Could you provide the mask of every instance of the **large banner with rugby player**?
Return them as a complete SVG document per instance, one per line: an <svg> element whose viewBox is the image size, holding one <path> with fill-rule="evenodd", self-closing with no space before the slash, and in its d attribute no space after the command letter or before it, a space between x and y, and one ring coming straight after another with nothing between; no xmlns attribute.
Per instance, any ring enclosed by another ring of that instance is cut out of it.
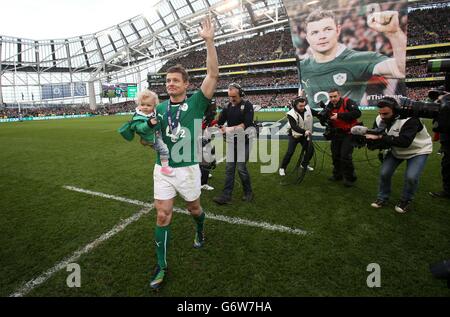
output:
<svg viewBox="0 0 450 317"><path fill-rule="evenodd" d="M320 1L298 0L283 0L289 17L292 39L298 61L300 88L307 97L310 105L316 108L320 101L328 102L328 91L333 88L337 88L343 96L349 97L362 106L375 105L378 100L387 95L395 97L406 95L405 76L406 52L407 0L388 1L378 0L324 0Z"/></svg>

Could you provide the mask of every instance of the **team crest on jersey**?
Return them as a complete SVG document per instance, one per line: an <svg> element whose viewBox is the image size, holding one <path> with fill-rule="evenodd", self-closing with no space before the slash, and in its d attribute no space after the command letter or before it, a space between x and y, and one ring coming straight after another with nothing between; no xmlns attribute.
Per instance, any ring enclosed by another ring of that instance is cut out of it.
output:
<svg viewBox="0 0 450 317"><path fill-rule="evenodd" d="M187 103L183 103L180 107L181 111L187 111L188 109L188 104Z"/></svg>
<svg viewBox="0 0 450 317"><path fill-rule="evenodd" d="M243 111L245 107L244 105L241 105L240 108L241 111Z"/></svg>
<svg viewBox="0 0 450 317"><path fill-rule="evenodd" d="M339 86L340 86L344 85L347 80L347 74L345 73L340 73L333 75L333 79L335 83Z"/></svg>

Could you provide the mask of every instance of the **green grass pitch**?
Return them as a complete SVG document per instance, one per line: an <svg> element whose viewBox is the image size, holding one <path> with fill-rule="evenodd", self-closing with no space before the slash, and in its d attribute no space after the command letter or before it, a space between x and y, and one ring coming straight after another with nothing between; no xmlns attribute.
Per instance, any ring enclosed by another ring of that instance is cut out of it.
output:
<svg viewBox="0 0 450 317"><path fill-rule="evenodd" d="M193 249L194 225L190 216L174 213L168 260L170 272L165 287L158 293L151 292L148 281L155 262L153 235L155 215L153 210L112 237L80 257L76 262L81 268L81 288L70 288L65 284L69 273L64 269L58 271L43 283L31 290L27 296L449 296L450 292L443 281L434 279L429 272L429 264L450 258L450 205L448 201L430 198L428 191L441 189L439 145L435 144L435 150L429 157L411 213L400 215L394 211L394 203L399 199L403 182L404 165L394 174L392 201L389 207L377 211L369 206L377 194L379 164L377 160L366 161L366 149L355 149L354 157L358 179L356 187L346 188L326 180L332 171L329 155L317 152L316 170L307 174L302 184L282 186L278 174L260 174L260 163L249 164L256 200L251 204L241 203L242 188L237 180L232 205L223 207L214 205L212 198L220 193L224 183L225 164L219 164L210 183L216 190L202 193L202 207L210 213L306 230L308 234L303 236L206 219L207 244L202 250ZM138 142L126 142L115 130L129 118L123 115L91 118L0 124L0 296L9 296L27 282L37 277L113 228L117 224L143 208L135 205L67 190L65 185L151 203L153 192L152 174L155 156L153 150L141 146ZM378 263L381 268L381 288L369 288L366 283L369 263ZM257 114L259 120L279 120L283 113ZM376 112L365 112L363 119L366 124L371 124ZM287 141L280 141L280 160L287 147ZM318 141L319 146L329 152L329 144ZM177 199L176 206L185 208L182 199ZM376 157L376 152L367 152L369 159Z"/></svg>

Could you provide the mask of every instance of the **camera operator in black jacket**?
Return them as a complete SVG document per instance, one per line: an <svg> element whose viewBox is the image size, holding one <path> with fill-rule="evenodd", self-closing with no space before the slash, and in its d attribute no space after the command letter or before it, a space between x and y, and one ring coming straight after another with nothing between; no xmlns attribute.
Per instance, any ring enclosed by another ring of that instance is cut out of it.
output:
<svg viewBox="0 0 450 317"><path fill-rule="evenodd" d="M344 180L344 184L347 188L353 186L356 180L356 176L352 159L352 155L354 146L352 142L352 138L350 131L352 127L358 125L357 119L361 116L361 112L355 102L347 97L342 98L340 92L336 89L331 89L328 93L330 101L326 106L329 116L329 120L331 131L330 135L331 143L331 148L333 164L333 174L328 180L335 181Z"/></svg>

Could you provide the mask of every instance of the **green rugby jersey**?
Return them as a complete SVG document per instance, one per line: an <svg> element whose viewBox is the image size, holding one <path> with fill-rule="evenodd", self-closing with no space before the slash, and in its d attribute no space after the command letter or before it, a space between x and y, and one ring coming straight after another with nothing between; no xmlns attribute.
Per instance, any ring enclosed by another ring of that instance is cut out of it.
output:
<svg viewBox="0 0 450 317"><path fill-rule="evenodd" d="M352 50L345 48L334 60L323 63L318 63L311 57L303 60L298 63L299 72L301 75L301 84L307 95L309 104L315 107L321 101L327 102L328 98L328 91L332 88L336 88L340 91L342 96L348 97L359 104L366 90L367 82L372 76L375 65L388 59L388 57L375 52L363 52Z"/></svg>
<svg viewBox="0 0 450 317"><path fill-rule="evenodd" d="M170 154L169 166L174 167L183 167L198 164L195 153L197 145L198 134L201 133L201 121L211 101L205 97L200 89L190 97L186 99L185 103L171 106L171 112L172 120L174 121L179 107L181 107L179 122L179 126L177 130L177 135L174 137L170 132L167 113L168 100L161 103L156 107L157 118L161 125L161 129L163 140L168 147ZM157 164L161 166L159 152L157 158ZM194 126L197 122L197 127Z"/></svg>

